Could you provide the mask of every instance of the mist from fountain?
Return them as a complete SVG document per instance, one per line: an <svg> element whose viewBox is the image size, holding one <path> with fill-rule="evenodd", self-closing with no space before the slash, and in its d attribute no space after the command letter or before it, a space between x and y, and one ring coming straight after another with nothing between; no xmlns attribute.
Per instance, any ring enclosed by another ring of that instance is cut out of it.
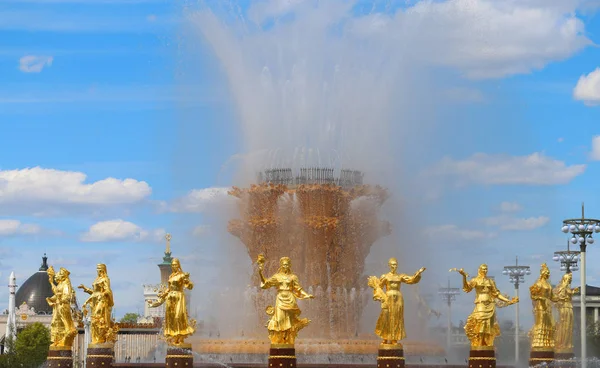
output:
<svg viewBox="0 0 600 368"><path fill-rule="evenodd" d="M294 172L311 167L326 167L338 172L348 168L365 172L365 182L387 186L396 198L381 209L393 227L393 236L377 241L366 260L365 273L379 275L387 271L387 258L398 255L402 272L412 273L414 264L423 264L428 254L424 244L418 252L408 252L406 245L420 240L413 230L419 216L418 207L398 200L407 184L402 179L402 158L398 159L398 146L414 144L406 133L414 127L400 122L418 111L413 105L421 87L411 75L421 72L420 66L404 56L405 47L398 47L398 39L387 33L375 32L379 22L392 15L393 9L360 5L366 2L333 0L328 1L253 2L247 7L224 1L187 4L185 10L189 39L200 44L204 57L212 60L201 66L213 65L215 84L227 83L229 101L236 115L243 152L230 161L236 167L235 185L245 186L256 182L256 173L270 169L289 168ZM266 331L256 330L255 320L265 316L252 316L248 308L257 309L257 293L263 299L275 297L271 293L245 287L253 272L250 259L234 237L223 236L219 241L231 243L222 247L223 257L228 263L245 265L219 278L220 283L236 284L211 295L212 313L219 322L219 334L228 338L239 338L242 330L245 337L266 337ZM332 295L340 295L339 310L328 310L329 321L352 313L356 319L345 333L351 336L371 336L379 308L366 304L371 298L369 288L352 285L343 289L330 282L323 282L329 287L314 286L314 294L333 305ZM407 317L409 336L424 338L421 329ZM411 293L404 289L408 313L415 313ZM301 304L304 315L312 317L314 312L309 301ZM325 328L320 325L312 325L305 330ZM366 306L368 313L353 313ZM404 210L411 205L410 216Z"/></svg>

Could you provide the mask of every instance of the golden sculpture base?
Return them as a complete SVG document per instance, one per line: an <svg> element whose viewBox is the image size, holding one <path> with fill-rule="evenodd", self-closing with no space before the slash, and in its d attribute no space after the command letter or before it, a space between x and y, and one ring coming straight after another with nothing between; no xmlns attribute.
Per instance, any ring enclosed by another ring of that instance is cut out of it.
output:
<svg viewBox="0 0 600 368"><path fill-rule="evenodd" d="M86 358L86 367L105 367L107 368L112 367L114 360L114 343L103 343L101 344L91 344L88 346Z"/></svg>
<svg viewBox="0 0 600 368"><path fill-rule="evenodd" d="M184 367L193 368L193 357L191 344L181 344L179 345L169 345L167 350L167 354L165 359L166 367L179 368L186 368Z"/></svg>
<svg viewBox="0 0 600 368"><path fill-rule="evenodd" d="M469 357L468 368L496 368L496 360L494 347L489 347L471 347Z"/></svg>
<svg viewBox="0 0 600 368"><path fill-rule="evenodd" d="M405 361L403 349L402 344L385 344L381 343L379 347L377 361L377 368L405 368Z"/></svg>
<svg viewBox="0 0 600 368"><path fill-rule="evenodd" d="M268 362L268 368L296 368L296 358L295 349L294 345L288 344L272 344L270 348Z"/></svg>
<svg viewBox="0 0 600 368"><path fill-rule="evenodd" d="M544 363L549 364L554 361L554 350L546 348L532 348L530 354L529 365L530 367L537 366Z"/></svg>
<svg viewBox="0 0 600 368"><path fill-rule="evenodd" d="M56 347L50 346L48 353L47 360L43 367L52 368L73 368L72 347Z"/></svg>

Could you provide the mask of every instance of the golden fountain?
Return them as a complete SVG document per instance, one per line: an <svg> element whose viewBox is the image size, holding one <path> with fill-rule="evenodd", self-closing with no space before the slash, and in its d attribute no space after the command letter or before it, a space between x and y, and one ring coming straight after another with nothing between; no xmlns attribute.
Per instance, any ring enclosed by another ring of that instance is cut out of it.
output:
<svg viewBox="0 0 600 368"><path fill-rule="evenodd" d="M368 289L364 270L365 260L375 241L391 232L390 223L379 219L380 208L389 196L388 190L380 186L364 185L362 172L341 169L339 177L334 177L334 170L329 168L305 168L294 175L292 169L268 170L258 175L258 183L247 188L233 187L229 194L238 198L239 218L230 220L227 230L244 244L251 260L264 259L261 271L268 275L278 271L280 258L287 256L294 260L294 271L301 275L306 292L316 298L301 305L303 316L310 318L311 323L303 329L301 339L296 342L297 353L308 355L331 354L354 355L376 354L380 342L375 338L358 338L361 315L366 304L372 301L372 292ZM243 340L220 340L204 339L198 342L199 352L215 358L226 353L244 356L252 362L255 354L265 355L269 350L269 340L262 334L267 316L265 312L276 296L273 292L261 291L256 287L250 293L257 318L253 335L247 332ZM440 356L445 353L441 347L424 342L404 342L406 355ZM259 285L261 280L257 269L252 284Z"/></svg>
<svg viewBox="0 0 600 368"><path fill-rule="evenodd" d="M234 188L228 193L239 198L240 219L230 220L228 230L244 243L252 260L263 254L269 260L264 266L266 273L276 272L279 258L289 255L295 262L294 268L303 277L307 291L316 297L306 309L314 323L303 332L304 336L335 339L351 337L357 333L359 320L368 297L356 300L365 284L362 280L365 260L373 243L380 237L390 233L389 223L378 219L379 208L388 197L388 191L380 186L362 185L362 172L343 170L339 179L335 178L333 169L314 168L301 170L299 175L294 177L291 169L270 170L259 176L262 182L247 189ZM254 301L260 325L264 323L264 311L273 297L267 293L255 293Z"/></svg>

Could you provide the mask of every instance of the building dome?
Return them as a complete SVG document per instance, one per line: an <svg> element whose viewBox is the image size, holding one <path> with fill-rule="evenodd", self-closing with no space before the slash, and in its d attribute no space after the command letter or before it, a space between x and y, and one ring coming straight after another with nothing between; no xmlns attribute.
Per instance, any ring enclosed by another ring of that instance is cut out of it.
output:
<svg viewBox="0 0 600 368"><path fill-rule="evenodd" d="M38 271L29 277L17 290L15 298L15 305L17 309L24 303L26 303L28 307L33 307L36 314L52 314L52 309L47 303L46 298L53 296L52 288L49 282L47 270L48 270L47 259L46 255L44 253L42 264Z"/></svg>

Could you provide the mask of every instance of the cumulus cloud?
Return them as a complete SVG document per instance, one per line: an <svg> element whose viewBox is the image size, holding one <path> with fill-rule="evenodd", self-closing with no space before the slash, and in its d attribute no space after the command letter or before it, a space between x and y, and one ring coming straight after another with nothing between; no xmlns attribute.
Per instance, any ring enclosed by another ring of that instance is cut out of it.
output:
<svg viewBox="0 0 600 368"><path fill-rule="evenodd" d="M228 195L229 188L217 187L210 187L212 188L195 189L191 191L186 195L175 200L169 208L172 212L195 213L203 212L210 208L216 208L224 204L233 202L234 198Z"/></svg>
<svg viewBox="0 0 600 368"><path fill-rule="evenodd" d="M500 210L503 212L517 212L521 210L523 208L522 207L519 203L515 202L511 202L505 201L500 204Z"/></svg>
<svg viewBox="0 0 600 368"><path fill-rule="evenodd" d="M164 237L166 233L164 229L146 230L135 224L121 219L114 219L116 220L101 221L91 226L88 231L81 236L81 240L85 242L100 242L123 241L161 241Z"/></svg>
<svg viewBox="0 0 600 368"><path fill-rule="evenodd" d="M600 160L600 137L599 135L592 137L592 144L591 151L589 154L589 158L596 161Z"/></svg>
<svg viewBox="0 0 600 368"><path fill-rule="evenodd" d="M582 75L579 79L575 87L573 92L573 96L576 100L583 101L587 105L600 105L600 66L593 71L586 75Z"/></svg>
<svg viewBox="0 0 600 368"><path fill-rule="evenodd" d="M27 73L38 73L42 71L46 66L51 66L53 61L53 56L42 56L28 55L20 58L19 63L19 68L22 72Z"/></svg>
<svg viewBox="0 0 600 368"><path fill-rule="evenodd" d="M496 235L487 231L474 230L466 229L459 228L458 226L450 224L442 225L428 228L427 232L431 237L440 239L445 239L451 241L469 241L482 240L490 238L497 236Z"/></svg>
<svg viewBox="0 0 600 368"><path fill-rule="evenodd" d="M25 224L20 221L16 220L8 219L0 219L0 236L28 235L33 234L37 234L41 232L41 228L39 225L31 224Z"/></svg>
<svg viewBox="0 0 600 368"><path fill-rule="evenodd" d="M297 1L275 1L261 2L250 8L251 19L260 24L271 17L280 17L290 14L305 14L311 11L322 13L321 21L334 24L342 19L352 34L365 39L371 39L386 43L388 47L410 49L410 56L426 63L460 69L469 78L497 78L515 74L527 73L542 68L551 61L565 59L592 43L585 35L585 25L576 12L587 5L586 1L491 0L448 0L444 1L417 1L411 6L403 7L392 14L372 10L361 16L348 17L349 13L356 12L352 2L331 2L314 7L311 2Z"/></svg>
<svg viewBox="0 0 600 368"><path fill-rule="evenodd" d="M507 185L549 185L566 184L585 171L586 165L582 164L570 166L561 161L548 157L541 153L535 153L525 156L512 156L505 154L495 154L477 153L464 160L457 160L447 157L441 160L442 161L424 173L427 175L453 178L457 186L470 184Z"/></svg>
<svg viewBox="0 0 600 368"><path fill-rule="evenodd" d="M517 218L503 215L505 216L500 216L490 217L483 220L487 225L499 227L502 230L522 231L531 230L541 227L545 225L549 222L549 218L544 216L524 218Z"/></svg>
<svg viewBox="0 0 600 368"><path fill-rule="evenodd" d="M133 179L123 179L109 178L87 183L85 174L81 172L56 170L35 167L15 170L0 170L0 207L6 208L15 208L21 212L25 211L35 214L43 214L49 211L55 211L61 206L105 206L137 203L148 197L151 193L151 188L146 182Z"/></svg>

